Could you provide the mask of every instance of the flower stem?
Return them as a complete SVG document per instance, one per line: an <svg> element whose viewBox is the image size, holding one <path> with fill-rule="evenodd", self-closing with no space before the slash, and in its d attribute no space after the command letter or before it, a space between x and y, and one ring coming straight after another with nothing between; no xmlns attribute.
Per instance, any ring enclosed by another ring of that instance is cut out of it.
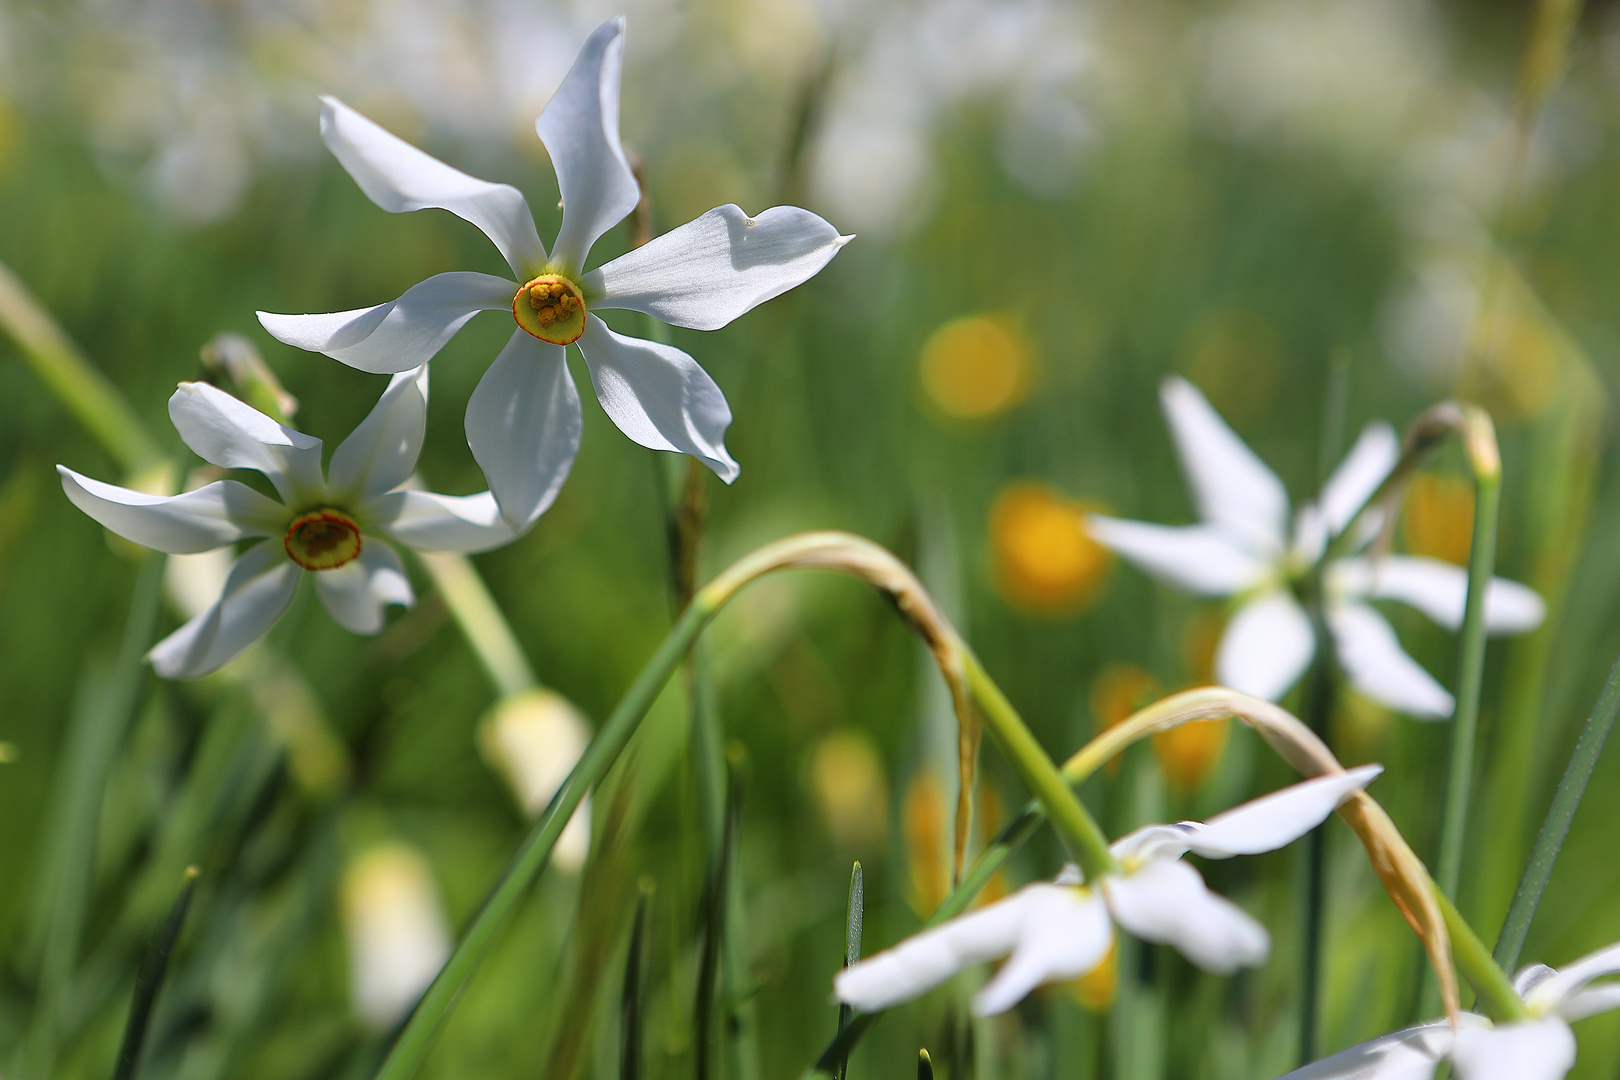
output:
<svg viewBox="0 0 1620 1080"><path fill-rule="evenodd" d="M1448 929L1457 966L1475 989L1484 1010L1495 1021L1515 1021L1529 1019L1529 1011L1514 989L1507 975L1491 956L1475 932L1444 893L1436 887L1435 893Z"/></svg>
<svg viewBox="0 0 1620 1080"><path fill-rule="evenodd" d="M461 554L417 552L419 559L430 575L453 618L501 697L509 697L536 689L540 684L512 629L470 559Z"/></svg>
<svg viewBox="0 0 1620 1080"><path fill-rule="evenodd" d="M1493 956L1505 971L1517 966L1529 928L1546 885L1620 706L1620 660L1617 660L1581 734L1540 829L1496 943Z"/></svg>

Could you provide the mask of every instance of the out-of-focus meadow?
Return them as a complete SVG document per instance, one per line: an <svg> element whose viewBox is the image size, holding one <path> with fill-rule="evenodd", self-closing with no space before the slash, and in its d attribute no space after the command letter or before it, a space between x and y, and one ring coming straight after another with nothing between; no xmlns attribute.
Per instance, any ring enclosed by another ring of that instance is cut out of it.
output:
<svg viewBox="0 0 1620 1080"><path fill-rule="evenodd" d="M1535 4L1374 0L805 2L798 0L636 1L628 11L623 120L660 232L720 203L805 205L857 237L818 278L718 333L674 332L728 395L738 482L708 481L701 578L762 542L809 528L848 528L910 561L1055 757L1155 695L1207 681L1224 607L1177 595L1110 557L1081 531L1080 506L1171 524L1193 516L1156 396L1165 374L1186 374L1303 500L1370 418L1402 423L1449 394L1478 399L1496 418L1505 461L1499 571L1540 588L1550 605L1543 630L1491 643L1461 907L1493 936L1575 735L1620 645L1620 497L1611 411L1620 372L1620 12L1589 4L1523 155L1513 139ZM176 381L204 375L199 349L221 331L247 335L298 402L297 426L334 444L368 411L384 381L270 340L253 311L336 311L377 303L441 269L498 269L498 255L472 227L441 212L389 216L368 201L319 144L316 93L331 92L460 168L521 187L550 235L557 188L531 123L604 7L561 0L68 0L0 5L0 256L125 395L166 452L181 452L163 409ZM153 1028L145 1075L253 1080L368 1076L391 1005L356 998L352 926L399 892L430 939L465 925L528 828L523 811L477 737L497 694L417 564L418 605L372 640L346 634L304 593L270 636L269 675L145 685L101 809L82 937L59 993L57 1076L104 1076L117 1045L140 951L189 861L204 874ZM886 604L852 582L799 574L757 584L721 616L704 649L723 730L745 756L733 913L743 950L725 967L727 1077L796 1076L832 1035L850 860L864 864L868 953L911 933L948 886L955 719L926 656ZM613 1075L631 912L647 895L647 1075L687 1076L703 909L703 817L678 681L596 798L592 860L548 871L441 1035L428 1076ZM53 464L118 481L121 470L6 340L0 354L0 1074L19 1075L40 977L51 852L73 718L101 693L136 585L137 561L60 495ZM1274 932L1271 963L1229 982L1199 973L1169 950L1126 944L1110 976L1047 989L1006 1017L972 1022L959 987L898 1010L871 1033L850 1064L855 1077L906 1076L921 1045L947 1076L1267 1078L1295 1064L1298 850L1205 869ZM664 460L621 437L587 394L583 451L557 504L522 541L476 561L542 680L599 724L671 625ZM1413 1019L1421 953L1342 824L1331 823L1323 1049L1333 1050ZM1082 791L1109 831L1211 812L1291 779L1249 731L1220 724L1134 751ZM1556 964L1620 937L1620 766L1612 753L1600 766L1531 934L1525 958ZM1375 791L1424 857L1432 857L1447 730L1347 696L1331 720L1340 757L1387 764ZM436 361L423 478L443 492L484 487L461 432L467 395L511 327L485 315ZM1466 561L1472 494L1454 446L1412 486L1396 536L1403 550ZM1405 609L1389 611L1408 650L1449 686L1457 639ZM1584 1021L1578 1078L1620 1070L1620 1018ZM987 746L978 819L992 827L1028 796ZM1042 834L991 891L1054 873L1062 852ZM1497 346L1468 348L1489 302ZM627 225L604 237L597 262L627 247Z"/></svg>

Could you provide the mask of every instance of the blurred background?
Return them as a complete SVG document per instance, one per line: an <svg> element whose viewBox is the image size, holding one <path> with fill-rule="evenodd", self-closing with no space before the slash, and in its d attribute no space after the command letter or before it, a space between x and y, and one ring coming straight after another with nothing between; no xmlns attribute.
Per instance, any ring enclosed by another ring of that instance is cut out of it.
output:
<svg viewBox="0 0 1620 1080"><path fill-rule="evenodd" d="M1181 596L1112 561L1079 524L1084 507L1173 524L1193 518L1156 396L1166 373L1185 373L1303 501L1370 419L1397 424L1452 393L1480 400L1496 419L1505 459L1499 571L1541 589L1551 612L1539 633L1491 645L1462 908L1492 938L1572 742L1620 645L1620 498L1611 410L1620 368L1620 7L1587 3L1570 38L1567 76L1524 63L1541 8L1514 0L892 0L630 0L0 0L0 257L121 391L164 453L181 453L164 410L176 381L208 376L200 350L220 333L244 334L297 401L296 426L335 445L372 406L384 380L273 342L252 315L371 306L436 271L501 266L485 238L447 213L390 216L370 204L319 143L317 93L331 93L469 173L518 185L552 236L557 188L532 124L589 29L622 7L628 17L622 125L662 232L720 203L805 205L859 238L809 284L716 333L674 332L727 392L739 481L709 481L700 578L764 542L807 528L847 528L891 547L918 570L1055 757L1153 697L1205 681L1226 608ZM578 739L547 698L504 728L497 693L419 565L418 603L373 640L346 635L303 593L249 665L192 685L144 681L98 812L77 941L51 946L64 801L86 752L70 735L105 690L139 572L135 558L60 496L54 463L115 482L128 476L3 338L0 357L0 1075L105 1076L115 1051L142 947L189 862L204 873L154 1024L144 1074L195 1080L367 1077L381 1042L501 872L539 803L512 760ZM885 603L851 582L799 574L753 586L705 639L713 699L742 781L724 988L724 1076L797 1076L832 1035L850 861L864 864L868 953L911 933L947 890L954 795L954 719L928 660ZM613 1075L631 914L646 897L646 1074L687 1076L704 909L704 800L679 679L593 802L592 843L549 871L469 988L427 1064L430 1077ZM944 1076L1265 1079L1295 1064L1298 851L1204 869L1274 931L1273 962L1230 981L1199 974L1170 951L1125 945L1102 975L1045 991L993 1022L970 1020L960 985L898 1010L870 1033L850 1065L858 1078L907 1075L925 1045ZM475 561L542 681L599 724L672 624L664 461L620 436L587 393L584 448L557 505L519 543ZM1412 1020L1421 954L1345 829L1331 822L1323 1049L1333 1050ZM1082 793L1113 835L1144 822L1203 815L1290 779L1249 731L1219 722L1134 750ZM1558 964L1620 937L1620 761L1602 761L1531 935L1525 959ZM1388 765L1374 792L1431 859L1447 733L1345 694L1330 727L1341 758ZM461 431L465 400L510 328L491 315L466 328L437 359L423 477L441 492L483 488ZM1396 534L1402 549L1464 563L1473 508L1464 460L1452 446L1411 487ZM1389 611L1408 650L1450 686L1456 639L1404 608ZM987 747L976 813L984 835L1026 799L1009 768ZM1620 1016L1583 1021L1578 1078L1620 1071ZM1057 842L1042 833L989 893L1056 872ZM53 994L50 1050L38 1038L42 986ZM598 244L597 263L628 247L628 224Z"/></svg>

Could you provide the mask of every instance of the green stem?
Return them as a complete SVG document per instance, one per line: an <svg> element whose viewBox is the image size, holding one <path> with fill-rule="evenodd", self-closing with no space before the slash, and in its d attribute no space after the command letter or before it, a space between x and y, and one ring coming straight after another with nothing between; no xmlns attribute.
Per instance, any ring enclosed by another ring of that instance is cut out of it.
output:
<svg viewBox="0 0 1620 1080"><path fill-rule="evenodd" d="M1435 895L1445 921L1457 967L1473 986L1487 1015L1495 1021L1522 1021L1530 1018L1530 1013L1514 989L1506 973L1497 964L1472 928L1442 891L1436 888Z"/></svg>
<svg viewBox="0 0 1620 1080"><path fill-rule="evenodd" d="M1471 787L1484 661L1486 628L1485 619L1486 599L1494 568L1500 481L1500 472L1476 470L1474 522L1459 659L1456 706L1452 720L1448 773L1441 823L1437 881L1442 893L1454 901L1459 886Z"/></svg>
<svg viewBox="0 0 1620 1080"><path fill-rule="evenodd" d="M968 687L991 732L1023 780L1044 807L1068 850L1090 881L1121 870L1108 849L1106 836L1078 799L1067 780L1037 742L1031 732L971 651L962 647L964 671Z"/></svg>
<svg viewBox="0 0 1620 1080"><path fill-rule="evenodd" d="M537 689L539 682L513 631L471 561L464 555L448 553L418 553L419 559L429 573L452 616L502 698Z"/></svg>
<svg viewBox="0 0 1620 1080"><path fill-rule="evenodd" d="M151 941L138 973L128 1021L116 1065L113 1080L134 1080L139 1068L141 1053L156 1001L164 979L171 953L183 927L200 871L196 866L191 866L183 873L181 887L163 923Z"/></svg>
<svg viewBox="0 0 1620 1080"><path fill-rule="evenodd" d="M1507 913L1494 952L1495 960L1507 971L1516 967L1541 897L1620 706L1620 660L1617 660L1581 734L1557 789Z"/></svg>
<svg viewBox="0 0 1620 1080"><path fill-rule="evenodd" d="M452 1009L461 990L494 943L497 934L545 866L554 845L581 799L608 771L712 614L715 608L695 601L681 618L587 748L540 818L404 1027L377 1074L377 1080L402 1080L413 1075L426 1057L441 1024Z"/></svg>

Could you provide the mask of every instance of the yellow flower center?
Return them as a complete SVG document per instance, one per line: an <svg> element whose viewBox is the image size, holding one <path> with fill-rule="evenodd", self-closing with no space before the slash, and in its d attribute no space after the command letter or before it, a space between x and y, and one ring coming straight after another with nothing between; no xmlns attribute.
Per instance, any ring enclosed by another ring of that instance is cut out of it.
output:
<svg viewBox="0 0 1620 1080"><path fill-rule="evenodd" d="M522 329L539 339L557 345L568 345L577 340L584 331L585 301L578 286L560 275L546 274L533 279L518 290L513 303L514 318Z"/></svg>
<svg viewBox="0 0 1620 1080"><path fill-rule="evenodd" d="M285 536L284 545L288 556L302 568L315 571L334 569L352 561L360 554L362 546L361 532L354 520L342 512L331 508L321 508L301 515L292 522Z"/></svg>

